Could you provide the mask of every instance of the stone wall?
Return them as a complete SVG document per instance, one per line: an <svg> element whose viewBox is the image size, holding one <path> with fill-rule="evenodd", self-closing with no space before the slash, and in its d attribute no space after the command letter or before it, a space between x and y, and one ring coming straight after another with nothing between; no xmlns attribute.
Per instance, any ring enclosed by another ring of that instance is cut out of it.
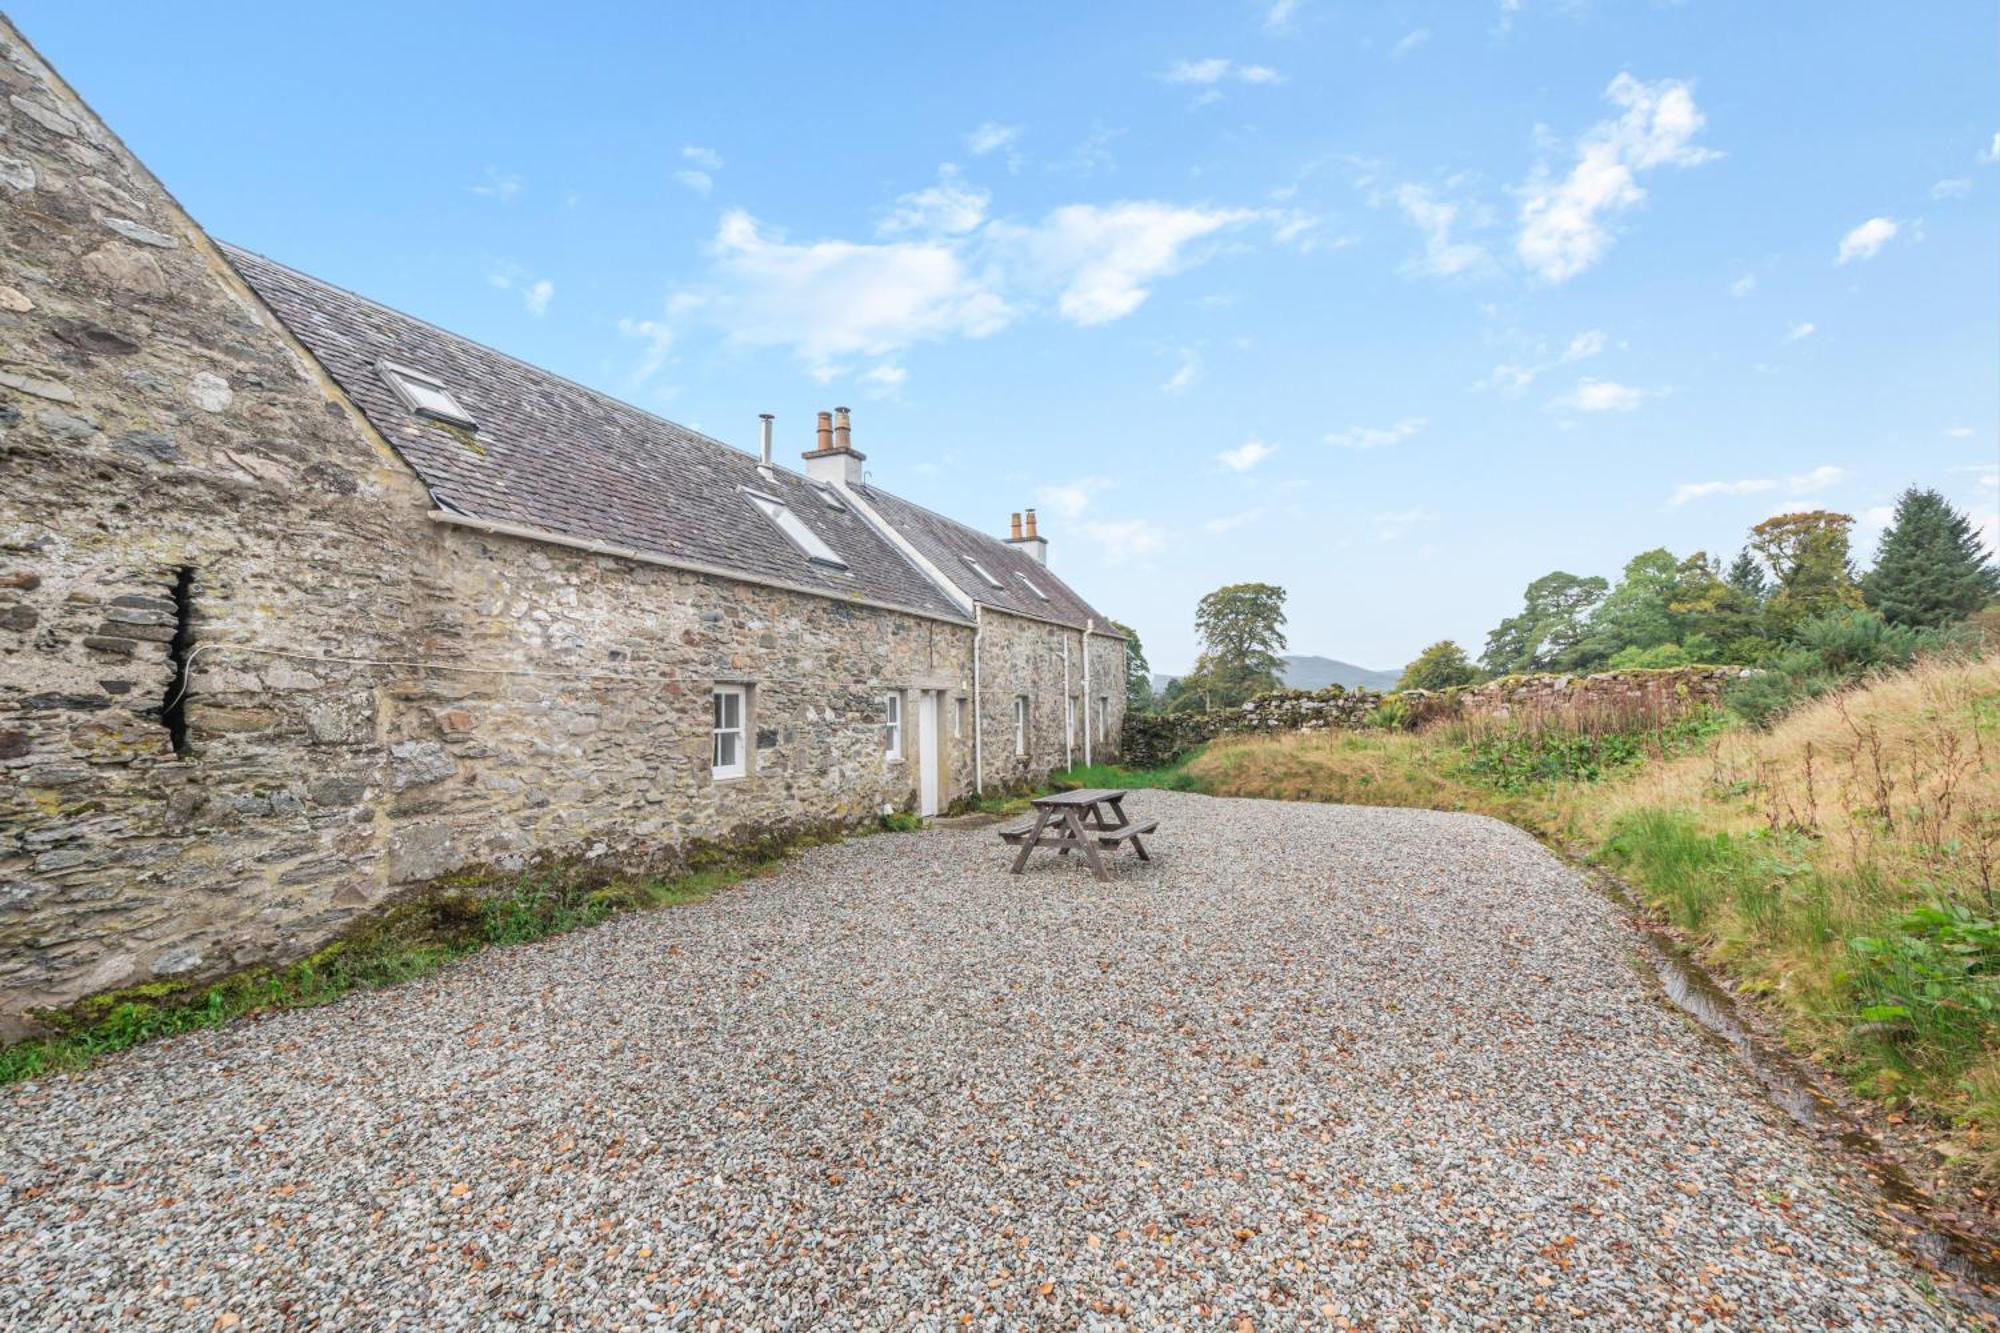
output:
<svg viewBox="0 0 2000 1333"><path fill-rule="evenodd" d="M575 858L642 866L687 840L916 807L921 691L938 691L944 804L973 789L972 735L953 724L972 683L973 627L434 523L425 489L244 287L199 229L0 19L0 933L0 1040L30 1030L29 1011L160 976L198 977L306 952L386 897L454 871ZM988 620L987 755L1000 735L1008 761L987 782L1034 778L1062 763L1059 642L1076 632L998 615ZM735 682L750 690L751 771L736 780L711 776L711 690ZM1011 691L1035 697L1032 754L1012 764ZM1093 660L1122 708L1122 644L1094 635ZM903 759L884 755L883 694L904 698Z"/></svg>
<svg viewBox="0 0 2000 1333"><path fill-rule="evenodd" d="M1464 719L1514 722L1559 720L1572 724L1620 727L1670 718L1692 707L1716 706L1729 685L1755 672L1745 667L1691 667L1603 672L1584 675L1545 674L1510 676L1470 687L1436 692L1409 690L1385 695L1335 686L1316 692L1280 691L1257 696L1238 707L1209 712L1134 716L1128 720L1123 739L1128 762L1144 766L1162 765L1216 736L1295 732L1375 726L1413 727Z"/></svg>
<svg viewBox="0 0 2000 1333"><path fill-rule="evenodd" d="M1020 786L1085 759L1084 676L1084 635L1081 631L989 609L983 613L980 661L983 762L985 785L993 790ZM1089 636L1091 759L1102 761L1116 757L1124 716L1124 640L1094 632ZM1026 754L1017 754L1014 700L1024 695L1029 701ZM1067 732L1064 698L1074 699L1077 713L1074 736ZM1110 707L1103 731L1098 730L1104 703Z"/></svg>

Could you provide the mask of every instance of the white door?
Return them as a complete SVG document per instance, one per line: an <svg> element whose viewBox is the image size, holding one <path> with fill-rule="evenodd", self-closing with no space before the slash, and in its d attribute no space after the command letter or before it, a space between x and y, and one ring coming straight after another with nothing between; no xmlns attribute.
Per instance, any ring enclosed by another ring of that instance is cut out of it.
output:
<svg viewBox="0 0 2000 1333"><path fill-rule="evenodd" d="M920 814L928 817L937 814L940 808L939 737L940 732L941 694L937 691L923 691L920 696L919 719Z"/></svg>

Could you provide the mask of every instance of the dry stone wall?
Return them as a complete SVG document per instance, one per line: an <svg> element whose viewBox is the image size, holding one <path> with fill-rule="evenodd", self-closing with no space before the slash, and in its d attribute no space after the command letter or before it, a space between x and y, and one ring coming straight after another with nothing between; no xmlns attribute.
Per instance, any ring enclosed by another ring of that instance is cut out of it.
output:
<svg viewBox="0 0 2000 1333"><path fill-rule="evenodd" d="M1729 685L1755 672L1744 667L1693 667L1621 671L1576 675L1555 674L1510 676L1470 687L1436 692L1409 690L1386 695L1334 686L1318 692L1280 691L1257 696L1238 707L1209 712L1133 716L1124 731L1127 762L1144 765L1163 765L1196 746L1221 735L1298 732L1383 725L1416 726L1471 717L1510 721L1558 719L1617 726L1639 721L1668 719L1692 707L1717 706Z"/></svg>

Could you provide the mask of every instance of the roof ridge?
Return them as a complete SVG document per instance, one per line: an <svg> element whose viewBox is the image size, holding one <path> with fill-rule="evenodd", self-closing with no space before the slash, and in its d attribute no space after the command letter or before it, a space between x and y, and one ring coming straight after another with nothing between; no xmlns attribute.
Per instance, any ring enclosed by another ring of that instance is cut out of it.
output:
<svg viewBox="0 0 2000 1333"><path fill-rule="evenodd" d="M1007 539L994 536L941 512L885 488L874 487L900 502L1013 554L1018 554ZM1037 561L1040 570L1059 583L1082 603L1089 605L1082 596L1056 571L1045 563ZM1022 557L1032 560L1032 556ZM864 479L863 486L868 485Z"/></svg>
<svg viewBox="0 0 2000 1333"><path fill-rule="evenodd" d="M630 411L678 431L701 443L727 450L730 454L761 461L761 456L636 404L494 346L305 271L257 251L217 238L211 238L226 255L245 255L317 286L337 292L373 309L421 325L435 333L498 357L535 374L548 377L605 402ZM784 471L804 479L805 474L787 467Z"/></svg>

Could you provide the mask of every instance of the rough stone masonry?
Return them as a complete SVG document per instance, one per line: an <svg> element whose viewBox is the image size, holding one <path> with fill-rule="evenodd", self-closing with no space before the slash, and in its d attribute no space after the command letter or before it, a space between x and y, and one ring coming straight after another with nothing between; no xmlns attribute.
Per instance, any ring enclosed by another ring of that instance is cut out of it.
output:
<svg viewBox="0 0 2000 1333"><path fill-rule="evenodd" d="M548 857L643 863L689 840L875 815L916 802L914 734L899 763L884 756L883 694L934 690L942 703L938 749L947 801L972 790L978 735L988 784L1039 776L1067 757L1061 652L1080 653L1082 633L1025 617L922 615L435 523L427 488L249 289L210 240L3 19L0 23L0 1041L34 1030L33 1011L157 977L199 977L307 952L384 898L469 867L510 868ZM738 681L749 691L749 771L728 783L711 775L711 690ZM1092 634L1090 650L1122 713L1123 640ZM1014 700L1031 699L1027 743L1015 752ZM982 690L971 696L975 634L981 637Z"/></svg>

